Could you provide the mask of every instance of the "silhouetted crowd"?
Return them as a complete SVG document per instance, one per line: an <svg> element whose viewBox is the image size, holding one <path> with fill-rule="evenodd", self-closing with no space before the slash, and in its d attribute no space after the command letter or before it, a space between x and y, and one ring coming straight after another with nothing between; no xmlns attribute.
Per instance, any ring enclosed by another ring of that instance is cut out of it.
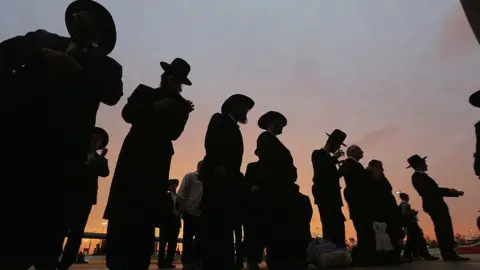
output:
<svg viewBox="0 0 480 270"><path fill-rule="evenodd" d="M227 98L209 121L204 141L205 155L194 172L188 173L181 182L170 178L171 159L174 154L173 142L181 136L194 108L194 104L181 95L183 85L193 85L189 78L190 66L184 59L176 58L171 63L161 62L162 73L159 88L139 84L130 96L121 113L123 120L132 126L124 140L113 175L109 196L104 215L108 222L106 245L106 262L109 270L148 270L155 245L155 228L160 228L159 268L172 268L183 218L183 245L182 264L192 269L243 269L245 259L249 269L259 269L266 248L268 269L305 269L308 265L306 248L312 240L310 226L313 210L309 197L301 193L297 184L297 169L290 151L279 138L287 124L287 118L280 112L268 111L258 119L258 125L263 131L257 139L255 154L259 160L248 164L245 174L241 170L244 146L240 125L247 123L249 113L256 103L248 96L235 94ZM2 162L0 172L3 185L1 199L3 221L2 229L9 247L1 251L0 269L27 269L33 265L38 269L69 269L76 259L90 211L97 202L98 178L110 175L107 158L108 132L94 125L100 103L115 106L123 95L122 66L109 56L116 44L116 29L112 15L101 5L91 0L76 0L69 5L64 16L70 37L63 37L41 29L0 42L0 106L3 130L0 134ZM408 194L399 194L402 201L398 206L380 160L371 160L366 168L362 165L363 151L359 146L351 145L346 149L346 159L342 150L347 134L336 128L328 137L324 147L313 151L311 158L314 173L312 193L320 215L324 239L341 248L346 248L341 178L345 180L344 197L357 234L357 244L352 251L353 264L362 266L400 264L416 259L437 260L428 251L422 229L418 225L417 211L410 206ZM460 197L464 192L440 187L427 173L426 158L414 154L406 161L413 170L412 183L423 201L423 209L432 219L443 259L448 262L468 260L456 254L452 223L444 197ZM480 106L480 98L474 94L469 101L476 106ZM402 241L406 234L407 242L402 256ZM475 170L479 176L480 162L475 161Z"/></svg>

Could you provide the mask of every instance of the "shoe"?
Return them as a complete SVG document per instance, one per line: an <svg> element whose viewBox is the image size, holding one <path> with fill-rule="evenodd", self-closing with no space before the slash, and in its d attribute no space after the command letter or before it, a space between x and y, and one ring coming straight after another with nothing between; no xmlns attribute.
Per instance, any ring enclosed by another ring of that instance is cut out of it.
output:
<svg viewBox="0 0 480 270"><path fill-rule="evenodd" d="M430 255L427 255L429 256L420 257L424 260L427 261L433 261L438 260L441 258Z"/></svg>
<svg viewBox="0 0 480 270"><path fill-rule="evenodd" d="M444 258L443 259L444 261L451 262L455 262L470 261L470 258L462 257L458 255L455 255L455 256Z"/></svg>

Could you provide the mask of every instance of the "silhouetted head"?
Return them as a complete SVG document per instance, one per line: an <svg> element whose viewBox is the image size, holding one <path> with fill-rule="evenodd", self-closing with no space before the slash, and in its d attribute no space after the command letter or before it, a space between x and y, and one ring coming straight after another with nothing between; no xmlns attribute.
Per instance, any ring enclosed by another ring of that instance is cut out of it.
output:
<svg viewBox="0 0 480 270"><path fill-rule="evenodd" d="M169 182L169 191L174 192L176 192L176 190L179 185L179 180L177 179L170 179Z"/></svg>
<svg viewBox="0 0 480 270"><path fill-rule="evenodd" d="M116 28L113 18L107 9L95 1L87 0L75 0L67 8L65 14L65 19L68 32L75 41L81 43L96 43L103 51L107 55L112 51L116 43Z"/></svg>
<svg viewBox="0 0 480 270"><path fill-rule="evenodd" d="M234 94L228 98L223 104L220 111L224 114L228 114L232 116L236 121L242 124L246 124L248 121L248 116L247 118L248 113L254 106L254 101L249 97L245 95L239 94Z"/></svg>
<svg viewBox="0 0 480 270"><path fill-rule="evenodd" d="M330 153L334 153L338 150L339 150L341 146L347 146L344 144L345 138L346 140L347 134L339 129L335 129L331 134L326 133L328 137L325 147Z"/></svg>
<svg viewBox="0 0 480 270"><path fill-rule="evenodd" d="M400 193L399 196L402 201L409 202L409 195L405 193Z"/></svg>
<svg viewBox="0 0 480 270"><path fill-rule="evenodd" d="M422 158L417 154L414 155L407 159L407 161L409 165L407 168L412 168L417 171L426 171L428 170L428 166L426 162L426 156Z"/></svg>
<svg viewBox="0 0 480 270"><path fill-rule="evenodd" d="M165 87L181 92L183 85L192 85L191 81L187 78L191 69L190 65L184 60L180 58L175 58L171 63L159 62L164 72L161 77L160 87Z"/></svg>
<svg viewBox="0 0 480 270"><path fill-rule="evenodd" d="M203 163L203 160L200 160L197 164L197 172L199 172Z"/></svg>
<svg viewBox="0 0 480 270"><path fill-rule="evenodd" d="M287 125L287 121L286 117L282 114L278 112L274 111L269 111L260 117L258 121L258 125L261 129L266 130L267 130L275 135L279 135L283 133L283 128Z"/></svg>
<svg viewBox="0 0 480 270"><path fill-rule="evenodd" d="M105 148L108 144L109 140L109 136L107 132L103 129L99 127L95 127L92 133L90 143L90 148L93 150L99 150Z"/></svg>
<svg viewBox="0 0 480 270"><path fill-rule="evenodd" d="M348 157L352 158L358 161L359 161L364 157L364 153L362 149L358 146L356 145L352 145L347 148L347 153L346 151L347 157Z"/></svg>
<svg viewBox="0 0 480 270"><path fill-rule="evenodd" d="M383 163L381 161L377 160L374 159L369 162L367 169L372 171L376 179L378 179L382 177L384 173Z"/></svg>

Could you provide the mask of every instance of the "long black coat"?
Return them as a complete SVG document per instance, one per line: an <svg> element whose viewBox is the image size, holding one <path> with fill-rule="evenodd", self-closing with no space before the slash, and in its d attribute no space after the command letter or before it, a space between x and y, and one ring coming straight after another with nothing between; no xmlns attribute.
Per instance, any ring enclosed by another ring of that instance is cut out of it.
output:
<svg viewBox="0 0 480 270"><path fill-rule="evenodd" d="M344 177L346 185L344 192L344 197L348 204L351 219L360 218L371 218L372 214L370 196L371 178L367 177L366 171L362 164L350 158L347 158L340 167L339 170L340 175Z"/></svg>
<svg viewBox="0 0 480 270"><path fill-rule="evenodd" d="M33 193L47 192L41 195L47 197L61 190L64 183L83 167L89 148L89 142L96 120L96 116L100 102L113 107L123 95L122 66L110 57L103 55L98 49L92 48L74 55L74 59L83 67L78 78L51 77L47 75L49 67L39 52L42 47L65 53L72 39L38 29L23 36L18 36L0 43L0 103L0 114L2 118L3 131L0 140L3 164L1 171L9 177L14 177L23 187L30 186Z"/></svg>
<svg viewBox="0 0 480 270"><path fill-rule="evenodd" d="M214 209L221 211L234 207L238 207L238 201L239 199L237 191L241 189L243 178L244 177L240 170L242 164L244 149L243 139L241 131L236 121L228 114L217 113L212 116L208 126L205 138L205 149L206 153L198 176L203 183L203 205L206 209L215 211ZM222 179L214 175L215 168L219 166L223 166L226 172L226 177Z"/></svg>
<svg viewBox="0 0 480 270"><path fill-rule="evenodd" d="M412 183L414 187L418 193L422 198L423 208L425 212L429 213L437 211L443 212L447 212L450 210L444 200L444 197L458 197L458 194L452 193L446 188L439 187L435 180L425 173L419 172L415 172L412 176Z"/></svg>
<svg viewBox="0 0 480 270"><path fill-rule="evenodd" d="M369 192L370 192L369 198L372 198L371 203L371 209L373 210L373 214L376 221L395 221L399 223L402 218L400 211L395 198L393 194L393 190L391 185L388 179L384 175L379 179L375 179L372 171L368 169L366 171L367 177L371 178L371 184Z"/></svg>
<svg viewBox="0 0 480 270"><path fill-rule="evenodd" d="M261 133L257 140L257 149L258 153L263 185L264 190L268 192L271 191L275 192L277 190L284 190L292 187L292 184L296 182L297 178L297 169L294 165L293 158L290 151L285 146L276 136L269 132L266 131Z"/></svg>
<svg viewBox="0 0 480 270"><path fill-rule="evenodd" d="M148 219L155 223L161 222L160 218L164 209L161 208L164 203L164 196L167 192L171 159L174 152L172 141L180 137L183 131L189 116L188 102L178 93L162 88L154 89L144 85L139 85L129 98L122 112L123 119L132 126L122 146L113 178L109 197L104 215L105 219L115 219L116 217ZM176 107L178 111L174 114L160 114L154 111L154 103L165 98L172 98L178 103Z"/></svg>
<svg viewBox="0 0 480 270"><path fill-rule="evenodd" d="M311 157L314 173L312 191L316 204L326 204L330 205L343 206L343 203L341 195L340 179L341 177L337 167L338 160L333 157L324 149L320 149L318 150L314 150Z"/></svg>

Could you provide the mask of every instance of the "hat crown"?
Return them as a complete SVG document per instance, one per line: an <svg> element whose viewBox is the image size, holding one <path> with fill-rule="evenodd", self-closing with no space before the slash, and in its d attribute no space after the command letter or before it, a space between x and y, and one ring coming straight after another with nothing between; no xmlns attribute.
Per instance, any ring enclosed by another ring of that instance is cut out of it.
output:
<svg viewBox="0 0 480 270"><path fill-rule="evenodd" d="M343 144L343 143L348 135L344 132L338 129L336 129L330 134L327 133L327 134L329 137L327 141L328 142L335 144Z"/></svg>
<svg viewBox="0 0 480 270"><path fill-rule="evenodd" d="M424 157L423 159L420 155L416 154L414 155L413 155L409 158L407 160L408 164L411 166L417 165L424 161Z"/></svg>
<svg viewBox="0 0 480 270"><path fill-rule="evenodd" d="M170 69L175 72L180 74L186 77L189 73L191 69L190 65L184 60L180 58L176 58L171 62L170 67Z"/></svg>

